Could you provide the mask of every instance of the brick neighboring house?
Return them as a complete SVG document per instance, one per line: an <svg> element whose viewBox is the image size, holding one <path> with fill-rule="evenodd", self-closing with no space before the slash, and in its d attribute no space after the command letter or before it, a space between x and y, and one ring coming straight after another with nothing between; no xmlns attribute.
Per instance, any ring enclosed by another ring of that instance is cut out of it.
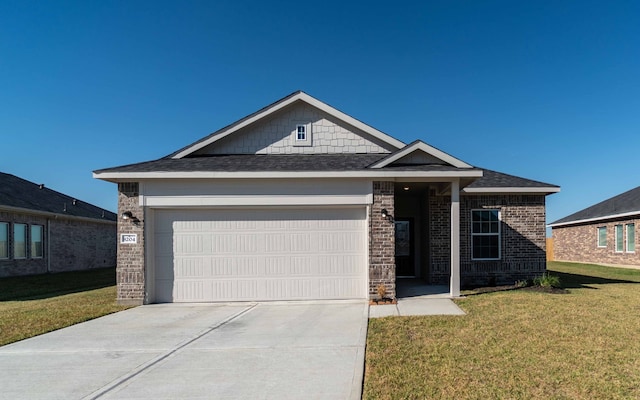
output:
<svg viewBox="0 0 640 400"><path fill-rule="evenodd" d="M636 252L638 244L638 236L637 231L640 224L640 186L608 199L551 223L552 233L554 244L554 258L559 261L565 261L626 266L640 266L640 253Z"/></svg>
<svg viewBox="0 0 640 400"><path fill-rule="evenodd" d="M6 173L0 173L0 277L49 273L105 267L112 267L116 265L116 214L34 183Z"/></svg>
<svg viewBox="0 0 640 400"><path fill-rule="evenodd" d="M118 301L128 303L370 298L376 296L376 288L382 283L393 297L398 277L416 277L432 284L448 284L451 296L458 296L462 285L510 283L545 272L545 195L559 191L559 187L473 166L419 140L406 144L302 92L296 92L159 160L94 171L94 177L118 184L119 206L118 233L135 235L135 242L118 244Z"/></svg>

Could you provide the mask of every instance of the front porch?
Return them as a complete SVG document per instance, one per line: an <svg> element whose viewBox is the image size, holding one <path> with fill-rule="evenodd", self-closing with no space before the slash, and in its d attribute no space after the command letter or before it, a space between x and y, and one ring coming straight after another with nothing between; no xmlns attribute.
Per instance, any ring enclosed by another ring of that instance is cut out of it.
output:
<svg viewBox="0 0 640 400"><path fill-rule="evenodd" d="M369 279L370 297L376 297L378 285L385 285L387 296L398 297L397 279L412 278L430 284L448 284L448 297L460 297L460 181L456 179L449 182L373 182L373 203L370 209L370 274Z"/></svg>

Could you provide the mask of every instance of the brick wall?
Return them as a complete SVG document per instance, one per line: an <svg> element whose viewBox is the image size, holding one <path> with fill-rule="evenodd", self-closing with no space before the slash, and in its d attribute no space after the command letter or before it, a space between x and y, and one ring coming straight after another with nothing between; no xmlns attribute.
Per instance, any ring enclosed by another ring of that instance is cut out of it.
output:
<svg viewBox="0 0 640 400"><path fill-rule="evenodd" d="M217 142L214 149L204 149L197 154L207 154L208 151L212 151L216 154L269 154L364 153L389 153L393 148L361 131L344 123L339 124L334 118L310 105L298 104L289 107L275 117L265 121L260 122L242 134L236 134ZM293 132L299 123L312 123L312 139L310 147L299 147L293 146Z"/></svg>
<svg viewBox="0 0 640 400"><path fill-rule="evenodd" d="M586 224L574 226L558 227L551 229L554 242L554 258L558 261L567 261L589 263L619 265L640 265L640 257L638 232L640 225L640 219L629 219L625 220L614 220L593 224ZM635 224L635 253L626 253L627 245L626 225L631 223ZM623 224L623 252L616 252L615 225ZM607 246L602 248L598 247L598 238L597 227L607 227Z"/></svg>
<svg viewBox="0 0 640 400"><path fill-rule="evenodd" d="M144 223L144 216L143 207L139 205L139 183L118 183L118 233L117 268L117 299L119 304L136 305L144 304L145 294ZM120 244L120 234L137 234L137 243ZM140 221L124 220L120 217L128 210Z"/></svg>
<svg viewBox="0 0 640 400"><path fill-rule="evenodd" d="M541 195L489 195L477 196L461 195L460 218L461 225L460 230L461 239L460 244L461 286L511 284L520 279L529 279L541 274L546 270L546 258L545 197ZM428 280L432 283L447 284L450 276L450 196L429 196L430 222L430 246L431 262ZM483 261L471 260L471 209L491 209L499 209L501 213L501 260Z"/></svg>
<svg viewBox="0 0 640 400"><path fill-rule="evenodd" d="M11 258L0 260L0 277L61 272L106 267L114 267L116 263L116 227L115 222L103 221L93 222L88 220L23 213L5 212L0 212L0 222L9 222L9 243ZM13 254L13 237L12 226L15 222L29 225L41 225L43 229L43 249L44 257L35 259L30 252L29 244L31 231L27 226L27 259L14 259Z"/></svg>
<svg viewBox="0 0 640 400"><path fill-rule="evenodd" d="M395 288L395 226L393 222L383 217L381 211L382 209L386 209L390 216L394 216L394 186L393 182L383 182L375 181L373 184L373 203L370 208L369 245L369 292L370 298L377 298L377 288L380 284L384 284L387 289L387 297L395 298L396 293Z"/></svg>
<svg viewBox="0 0 640 400"><path fill-rule="evenodd" d="M82 220L65 220L59 219L50 221L50 228L51 272L58 272L108 267L114 267L116 263L116 223L94 223Z"/></svg>

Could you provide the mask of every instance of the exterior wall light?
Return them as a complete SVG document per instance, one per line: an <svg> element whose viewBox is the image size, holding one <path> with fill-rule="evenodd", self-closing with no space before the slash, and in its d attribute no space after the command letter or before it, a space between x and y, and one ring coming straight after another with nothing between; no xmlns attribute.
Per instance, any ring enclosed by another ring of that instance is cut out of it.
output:
<svg viewBox="0 0 640 400"><path fill-rule="evenodd" d="M121 218L124 220L131 220L134 224L138 224L140 221L137 217L133 216L132 212L128 211L126 211L122 213Z"/></svg>
<svg viewBox="0 0 640 400"><path fill-rule="evenodd" d="M388 209L383 209L382 208L381 213L382 218L386 219L391 222L395 221L394 220L393 216L391 216L387 210Z"/></svg>

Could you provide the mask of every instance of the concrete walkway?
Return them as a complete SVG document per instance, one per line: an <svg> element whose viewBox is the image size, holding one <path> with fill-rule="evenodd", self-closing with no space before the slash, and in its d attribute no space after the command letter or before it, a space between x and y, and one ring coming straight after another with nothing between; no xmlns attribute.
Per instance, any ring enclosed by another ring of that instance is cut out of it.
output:
<svg viewBox="0 0 640 400"><path fill-rule="evenodd" d="M363 301L336 301L332 302L302 302L187 305L173 304L142 306L12 344L0 348L0 399L301 399L360 399L363 375L368 305Z"/></svg>
<svg viewBox="0 0 640 400"><path fill-rule="evenodd" d="M407 280L403 282L399 282L397 289L397 304L381 305L372 305L369 309L369 318L377 318L391 316L413 316L436 315L465 315L465 312L456 305L452 300L448 292L449 288L445 286L438 286L426 285L416 280Z"/></svg>

